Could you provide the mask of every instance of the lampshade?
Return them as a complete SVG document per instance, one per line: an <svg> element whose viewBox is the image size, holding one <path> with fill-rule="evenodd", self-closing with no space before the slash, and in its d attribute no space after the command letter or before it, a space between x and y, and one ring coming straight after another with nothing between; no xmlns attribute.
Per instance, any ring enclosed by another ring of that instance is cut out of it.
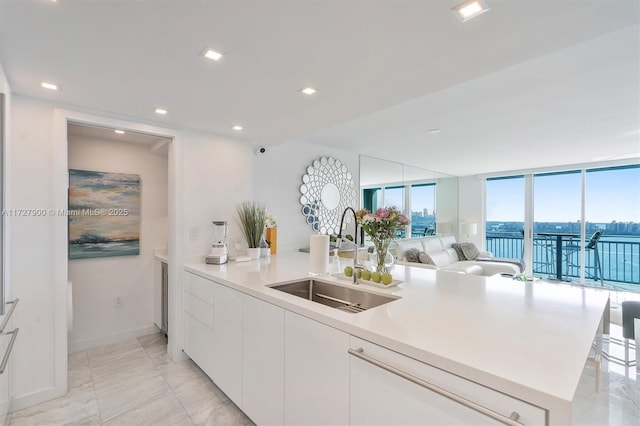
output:
<svg viewBox="0 0 640 426"><path fill-rule="evenodd" d="M469 222L465 223L462 223L460 226L461 233L467 235L473 235L477 234L478 230L478 224L474 222Z"/></svg>

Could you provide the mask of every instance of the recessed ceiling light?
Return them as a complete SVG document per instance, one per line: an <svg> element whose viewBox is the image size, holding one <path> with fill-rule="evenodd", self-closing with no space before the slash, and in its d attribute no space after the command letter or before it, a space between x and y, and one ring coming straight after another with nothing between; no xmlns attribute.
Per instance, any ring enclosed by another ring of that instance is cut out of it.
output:
<svg viewBox="0 0 640 426"><path fill-rule="evenodd" d="M432 129L431 128L428 132L431 134L437 134L441 132L441 130L436 128Z"/></svg>
<svg viewBox="0 0 640 426"><path fill-rule="evenodd" d="M58 90L58 86L55 84L47 82L42 82L41 85L44 88L51 90Z"/></svg>
<svg viewBox="0 0 640 426"><path fill-rule="evenodd" d="M302 89L301 88L300 92L306 95L312 95L316 93L317 91L318 90L312 87L306 87Z"/></svg>
<svg viewBox="0 0 640 426"><path fill-rule="evenodd" d="M117 129L116 128L115 133L120 134L125 134L125 131Z"/></svg>
<svg viewBox="0 0 640 426"><path fill-rule="evenodd" d="M155 113L162 115L166 115L168 111L165 109L160 108L156 108L155 111Z"/></svg>
<svg viewBox="0 0 640 426"><path fill-rule="evenodd" d="M456 6L451 10L455 11L457 16L464 22L476 17L490 10L490 8L485 0L470 0Z"/></svg>
<svg viewBox="0 0 640 426"><path fill-rule="evenodd" d="M231 128L236 131L240 131L243 130L243 126L239 125L235 125Z"/></svg>
<svg viewBox="0 0 640 426"><path fill-rule="evenodd" d="M212 60L217 61L221 59L223 55L220 53L214 50L209 48L205 48L202 52L201 54L205 57Z"/></svg>

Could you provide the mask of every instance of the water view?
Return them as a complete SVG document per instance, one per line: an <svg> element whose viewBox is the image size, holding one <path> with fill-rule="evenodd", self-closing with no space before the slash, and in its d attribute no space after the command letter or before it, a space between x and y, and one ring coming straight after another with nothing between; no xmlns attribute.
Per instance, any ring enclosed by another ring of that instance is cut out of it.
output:
<svg viewBox="0 0 640 426"><path fill-rule="evenodd" d="M562 280L575 281L580 277L579 248L588 244L594 232L600 231L602 235L592 249L585 250L586 260L586 283L590 285L600 285L604 281L613 283L612 287L616 287L615 283L640 285L640 223L587 224L586 241L581 243L579 236L580 232L579 223L537 223L534 229L533 252L533 267L534 275L543 278L556 278L560 275ZM523 222L487 222L487 230L486 234L487 248L494 256L510 258L523 258ZM561 274L558 275L557 252L557 237L539 234L565 234L561 238Z"/></svg>

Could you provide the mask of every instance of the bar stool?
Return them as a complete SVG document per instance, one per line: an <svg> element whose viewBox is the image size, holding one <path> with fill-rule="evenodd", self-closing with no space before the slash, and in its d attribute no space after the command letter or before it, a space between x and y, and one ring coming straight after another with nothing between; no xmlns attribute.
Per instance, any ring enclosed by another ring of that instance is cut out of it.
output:
<svg viewBox="0 0 640 426"><path fill-rule="evenodd" d="M533 247L534 251L533 266L534 273L545 274L549 275L551 277L556 275L556 267L555 240L548 236L537 236L533 240Z"/></svg>
<svg viewBox="0 0 640 426"><path fill-rule="evenodd" d="M637 359L633 362L629 362L629 339L636 339L634 328L634 321L636 318L640 318L640 301L624 301L621 303L622 309L622 331L624 340L625 354L625 366L631 366L637 364ZM636 356L638 351L637 340L636 342Z"/></svg>
<svg viewBox="0 0 640 426"><path fill-rule="evenodd" d="M601 286L603 286L603 274L602 265L598 249L598 242L602 235L602 231L596 231L592 236L585 246L586 255L588 261L588 253L593 250L594 263L592 267L587 260L585 267L585 276L592 269L594 274L590 274L588 278L601 281ZM579 262L573 260L573 255L578 253L578 258L581 248L581 244L570 243L565 246L565 251L567 270L571 267L579 268Z"/></svg>

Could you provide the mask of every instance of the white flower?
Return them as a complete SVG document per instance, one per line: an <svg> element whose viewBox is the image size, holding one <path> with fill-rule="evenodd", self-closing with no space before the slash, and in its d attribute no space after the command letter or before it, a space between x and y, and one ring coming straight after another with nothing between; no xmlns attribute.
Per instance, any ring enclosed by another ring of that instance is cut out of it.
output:
<svg viewBox="0 0 640 426"><path fill-rule="evenodd" d="M277 218L271 214L269 213L268 212L265 216L265 226L268 228L273 228L277 227Z"/></svg>

